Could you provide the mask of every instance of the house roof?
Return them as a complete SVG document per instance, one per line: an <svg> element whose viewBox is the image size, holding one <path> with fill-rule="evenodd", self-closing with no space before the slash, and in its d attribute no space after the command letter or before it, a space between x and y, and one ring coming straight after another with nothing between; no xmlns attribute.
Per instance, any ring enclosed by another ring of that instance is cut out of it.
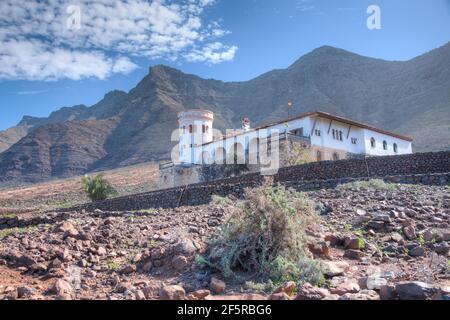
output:
<svg viewBox="0 0 450 320"><path fill-rule="evenodd" d="M408 141L413 141L413 138L408 136L402 135L385 130L378 128L368 124L356 121L346 118L338 116L325 112L317 110L317 111L308 112L273 123L268 124L253 128L248 131L236 134L225 136L218 140L203 144L203 145L207 145L215 142L248 133L254 131L267 128L287 122L295 120L304 118L309 116L312 117L319 117L344 123L353 126L370 130L397 138Z"/></svg>

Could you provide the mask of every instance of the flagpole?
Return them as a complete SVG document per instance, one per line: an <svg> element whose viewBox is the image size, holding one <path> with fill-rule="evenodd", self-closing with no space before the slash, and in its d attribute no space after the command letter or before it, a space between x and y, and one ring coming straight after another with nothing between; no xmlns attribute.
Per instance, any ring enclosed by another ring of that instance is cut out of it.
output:
<svg viewBox="0 0 450 320"><path fill-rule="evenodd" d="M288 120L290 116L290 110L292 106L292 101L290 100L288 100Z"/></svg>

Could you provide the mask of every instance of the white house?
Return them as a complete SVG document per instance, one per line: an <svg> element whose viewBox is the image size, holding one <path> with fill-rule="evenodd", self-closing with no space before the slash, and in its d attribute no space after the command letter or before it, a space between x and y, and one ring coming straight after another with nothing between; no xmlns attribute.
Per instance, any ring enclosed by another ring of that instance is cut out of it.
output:
<svg viewBox="0 0 450 320"><path fill-rule="evenodd" d="M275 123L251 129L247 118L243 123L243 129L235 130L223 134L213 129L214 115L212 111L195 109L182 112L178 115L180 128L178 163L185 164L202 164L221 163L231 155L237 154L245 155L249 162L253 164L260 159L263 148L267 141L278 142L284 140L296 141L307 147L314 161L337 160L357 155L376 156L408 154L412 153L412 138L383 130L373 126L319 111L310 112Z"/></svg>

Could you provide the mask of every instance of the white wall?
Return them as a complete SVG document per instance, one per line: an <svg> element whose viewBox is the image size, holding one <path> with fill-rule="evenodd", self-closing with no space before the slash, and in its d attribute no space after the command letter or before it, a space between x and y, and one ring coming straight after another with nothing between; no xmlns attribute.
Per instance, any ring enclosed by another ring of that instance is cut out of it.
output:
<svg viewBox="0 0 450 320"><path fill-rule="evenodd" d="M412 154L412 142L393 137L392 136L376 132L368 129L364 129L365 149L365 153L369 155L378 156L388 155L405 154ZM371 143L371 137L375 138L376 143L375 148L372 148ZM398 152L395 154L393 144L396 143L398 147ZM383 141L387 141L387 150L383 150Z"/></svg>
<svg viewBox="0 0 450 320"><path fill-rule="evenodd" d="M351 126L347 124L338 122L333 120L330 128L330 119L322 118L317 118L312 120L314 126L315 121L315 125L311 138L311 144L317 146L326 148L339 149L347 152L359 154L364 152L365 148L364 143L364 134L362 129L357 127ZM343 136L343 140L333 139L333 128L337 131L341 131ZM319 137L315 133L316 129L320 130L321 134ZM356 138L357 140L356 144L352 144L352 138Z"/></svg>

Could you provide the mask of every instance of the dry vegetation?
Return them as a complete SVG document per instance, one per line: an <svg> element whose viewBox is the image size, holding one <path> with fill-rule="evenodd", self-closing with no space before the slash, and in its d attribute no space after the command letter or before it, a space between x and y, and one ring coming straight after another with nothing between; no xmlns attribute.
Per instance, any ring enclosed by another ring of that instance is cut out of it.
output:
<svg viewBox="0 0 450 320"><path fill-rule="evenodd" d="M316 223L318 218L315 212L314 203L303 194L281 186L273 187L268 183L261 187L252 189L247 189L245 193L245 200L236 204L232 204L231 215L220 229L217 236L210 244L208 256L198 258L200 263L208 265L220 271L225 277L237 280L255 280L264 282L269 281L275 284L287 281L294 281L300 284L307 282L314 284L320 284L323 280L323 276L318 264L312 260L307 247L307 237L304 229L310 228ZM216 203L230 204L230 202L223 199L216 198Z"/></svg>

